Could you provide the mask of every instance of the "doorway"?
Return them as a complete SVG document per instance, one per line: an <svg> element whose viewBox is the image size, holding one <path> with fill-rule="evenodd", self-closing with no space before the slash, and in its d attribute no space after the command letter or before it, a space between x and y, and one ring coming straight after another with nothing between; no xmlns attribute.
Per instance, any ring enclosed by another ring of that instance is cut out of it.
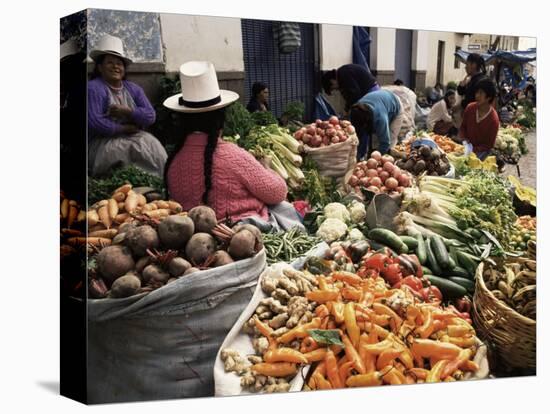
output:
<svg viewBox="0 0 550 414"><path fill-rule="evenodd" d="M443 84L444 72L444 60L445 46L445 42L443 41L438 41L437 63L437 73L436 82Z"/></svg>

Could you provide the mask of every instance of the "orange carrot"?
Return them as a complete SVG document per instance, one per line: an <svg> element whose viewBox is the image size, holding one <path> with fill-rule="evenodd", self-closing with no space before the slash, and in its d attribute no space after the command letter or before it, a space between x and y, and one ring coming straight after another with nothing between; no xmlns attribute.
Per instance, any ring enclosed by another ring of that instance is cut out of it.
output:
<svg viewBox="0 0 550 414"><path fill-rule="evenodd" d="M62 218L65 219L68 217L69 213L69 199L66 199L65 197L61 203L60 209Z"/></svg>
<svg viewBox="0 0 550 414"><path fill-rule="evenodd" d="M125 208L126 212L130 213L134 212L138 205L138 198L136 193L132 191L129 191L126 198L125 203Z"/></svg>
<svg viewBox="0 0 550 414"><path fill-rule="evenodd" d="M97 211L95 210L89 210L86 214L88 222L88 226L92 226L96 225L99 221L99 217Z"/></svg>
<svg viewBox="0 0 550 414"><path fill-rule="evenodd" d="M114 199L112 198L108 200L108 207L109 217L112 219L110 220L114 220L118 213L119 208L118 205L117 201Z"/></svg>
<svg viewBox="0 0 550 414"><path fill-rule="evenodd" d="M115 190L114 191L113 193L116 193L121 192L125 194L126 194L132 189L132 185L130 184L125 184Z"/></svg>
<svg viewBox="0 0 550 414"><path fill-rule="evenodd" d="M100 230L89 233L88 237L98 237L111 239L115 237L119 230L115 229L106 229L104 230Z"/></svg>
<svg viewBox="0 0 550 414"><path fill-rule="evenodd" d="M113 192L112 199L114 199L118 204L118 202L122 202L125 200L126 196L126 194L122 192L115 192L114 194Z"/></svg>
<svg viewBox="0 0 550 414"><path fill-rule="evenodd" d="M111 226L112 222L108 211L108 207L104 205L98 209L98 215L100 219L100 220L105 226L108 230Z"/></svg>
<svg viewBox="0 0 550 414"><path fill-rule="evenodd" d="M297 369L296 364L287 362L278 362L276 363L260 363L252 365L251 370L261 375L276 377L285 377L297 374Z"/></svg>

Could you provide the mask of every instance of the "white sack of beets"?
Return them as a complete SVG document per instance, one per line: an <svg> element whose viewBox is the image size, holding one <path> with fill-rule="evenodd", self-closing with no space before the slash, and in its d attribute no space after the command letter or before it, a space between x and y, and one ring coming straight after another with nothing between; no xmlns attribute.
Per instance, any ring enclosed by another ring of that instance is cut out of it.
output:
<svg viewBox="0 0 550 414"><path fill-rule="evenodd" d="M222 342L251 298L260 275L266 267L266 251L262 250L252 258L238 261L224 266L190 274L147 294L140 294L125 298L88 300L88 403L105 403L210 396L214 396L214 383L213 370L216 354Z"/></svg>

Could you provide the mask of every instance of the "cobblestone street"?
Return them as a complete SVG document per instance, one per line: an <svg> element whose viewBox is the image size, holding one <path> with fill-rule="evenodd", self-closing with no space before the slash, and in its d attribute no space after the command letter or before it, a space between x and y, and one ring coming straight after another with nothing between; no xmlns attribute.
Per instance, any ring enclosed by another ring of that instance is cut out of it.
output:
<svg viewBox="0 0 550 414"><path fill-rule="evenodd" d="M519 178L523 184L532 187L536 189L536 174L537 170L536 157L536 130L528 133L526 137L526 141L528 149L528 153L521 158L519 164L520 174ZM516 166L510 165L506 165L503 176L513 175L518 177L518 174Z"/></svg>

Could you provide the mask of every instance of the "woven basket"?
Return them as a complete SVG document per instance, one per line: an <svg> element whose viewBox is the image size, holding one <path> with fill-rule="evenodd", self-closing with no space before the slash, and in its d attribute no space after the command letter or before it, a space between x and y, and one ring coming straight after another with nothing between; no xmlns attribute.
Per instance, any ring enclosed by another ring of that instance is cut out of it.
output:
<svg viewBox="0 0 550 414"><path fill-rule="evenodd" d="M492 346L496 352L500 363L507 365L502 368L530 370L536 368L536 321L521 315L502 301L496 298L487 287L483 278L484 263L480 263L476 272L476 286L473 303L473 319L476 326L476 330L481 338Z"/></svg>

